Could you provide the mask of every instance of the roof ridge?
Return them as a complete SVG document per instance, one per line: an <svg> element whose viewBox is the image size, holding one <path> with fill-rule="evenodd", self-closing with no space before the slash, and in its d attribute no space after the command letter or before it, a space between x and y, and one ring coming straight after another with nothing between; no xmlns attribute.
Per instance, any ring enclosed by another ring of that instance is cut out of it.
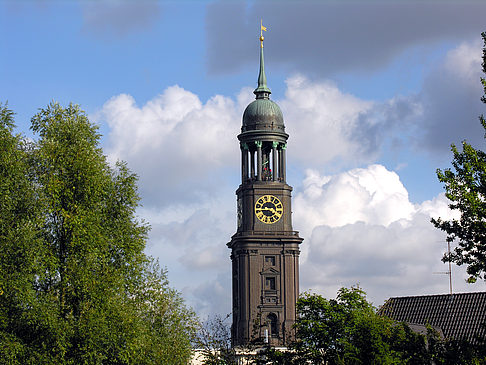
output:
<svg viewBox="0 0 486 365"><path fill-rule="evenodd" d="M475 294L485 294L486 296L486 291L478 291L476 292L471 292L455 293L449 294L451 293L441 294L431 294L417 295L403 296L391 297L387 299L406 298L427 297L437 297L444 296L442 297L449 296L459 296Z"/></svg>

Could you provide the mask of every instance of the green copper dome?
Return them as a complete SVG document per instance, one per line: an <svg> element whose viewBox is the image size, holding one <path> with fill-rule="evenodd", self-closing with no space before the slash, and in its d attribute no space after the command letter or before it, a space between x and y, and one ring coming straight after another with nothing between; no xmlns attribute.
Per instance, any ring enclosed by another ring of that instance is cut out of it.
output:
<svg viewBox="0 0 486 365"><path fill-rule="evenodd" d="M243 115L242 132L254 130L265 130L280 131L284 132L284 127L283 116L280 107L274 102L269 99L271 91L267 86L264 68L263 43L260 52L260 69L258 79L258 87L253 91L256 96L256 100L249 104L245 110Z"/></svg>
<svg viewBox="0 0 486 365"><path fill-rule="evenodd" d="M243 119L242 132L253 130L273 130L284 131L284 125L282 112L278 105L274 102L268 99L257 99L248 105L244 112Z"/></svg>

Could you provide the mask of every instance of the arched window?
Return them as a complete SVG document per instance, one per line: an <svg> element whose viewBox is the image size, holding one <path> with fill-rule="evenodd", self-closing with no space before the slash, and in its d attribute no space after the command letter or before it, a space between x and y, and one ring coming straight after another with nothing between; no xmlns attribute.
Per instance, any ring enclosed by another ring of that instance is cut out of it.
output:
<svg viewBox="0 0 486 365"><path fill-rule="evenodd" d="M276 314L272 313L270 313L267 317L267 322L269 329L270 334L273 336L277 336L278 334L277 318Z"/></svg>

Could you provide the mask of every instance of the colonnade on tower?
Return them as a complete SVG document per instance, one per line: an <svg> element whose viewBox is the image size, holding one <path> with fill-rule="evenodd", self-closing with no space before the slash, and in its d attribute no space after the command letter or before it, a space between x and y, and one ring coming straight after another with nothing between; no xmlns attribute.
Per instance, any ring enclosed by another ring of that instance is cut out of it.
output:
<svg viewBox="0 0 486 365"><path fill-rule="evenodd" d="M269 181L286 183L286 143L274 141L264 141L258 140L251 143L240 143L242 173L241 180L242 184L254 181Z"/></svg>

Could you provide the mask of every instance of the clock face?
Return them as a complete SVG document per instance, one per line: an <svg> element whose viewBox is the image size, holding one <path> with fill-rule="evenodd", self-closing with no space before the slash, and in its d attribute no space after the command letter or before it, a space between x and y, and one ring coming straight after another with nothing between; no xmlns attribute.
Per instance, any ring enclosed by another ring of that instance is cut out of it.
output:
<svg viewBox="0 0 486 365"><path fill-rule="evenodd" d="M262 222L268 224L272 224L277 222L281 217L283 213L283 205L281 201L277 197L270 195L266 195L259 197L255 204L255 213L258 219Z"/></svg>

